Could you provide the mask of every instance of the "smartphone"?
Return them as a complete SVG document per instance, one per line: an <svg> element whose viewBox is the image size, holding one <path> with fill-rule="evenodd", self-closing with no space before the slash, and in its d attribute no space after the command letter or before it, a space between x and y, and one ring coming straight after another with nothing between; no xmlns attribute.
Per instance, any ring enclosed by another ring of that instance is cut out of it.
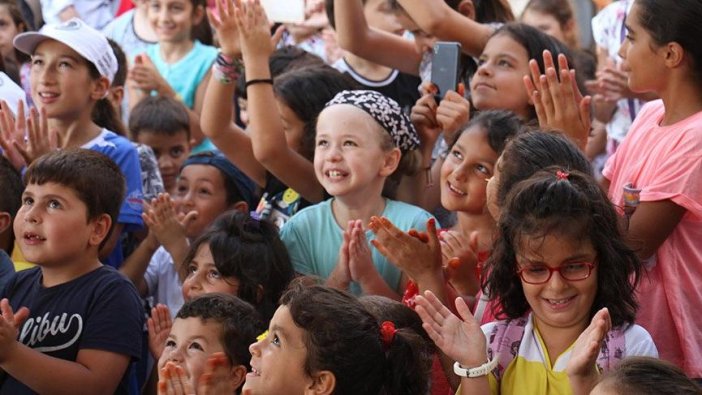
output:
<svg viewBox="0 0 702 395"><path fill-rule="evenodd" d="M266 11L268 19L272 22L287 23L302 23L305 19L305 0L261 0L262 5Z"/></svg>
<svg viewBox="0 0 702 395"><path fill-rule="evenodd" d="M449 90L456 91L458 87L460 66L461 46L458 42L436 42L433 48L433 59L431 73L431 80L439 90L435 96L437 103L441 100Z"/></svg>

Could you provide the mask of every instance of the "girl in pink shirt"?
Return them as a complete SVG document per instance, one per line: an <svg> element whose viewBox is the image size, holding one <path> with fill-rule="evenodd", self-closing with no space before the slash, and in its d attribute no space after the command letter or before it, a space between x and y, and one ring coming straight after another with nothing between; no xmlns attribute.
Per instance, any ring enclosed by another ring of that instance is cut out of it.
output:
<svg viewBox="0 0 702 395"><path fill-rule="evenodd" d="M642 109L617 152L610 159L604 169L604 184L613 203L623 208L630 244L645 263L648 272L637 290L641 306L636 321L650 332L663 358L681 367L690 377L702 377L702 291L699 285L702 279L702 45L699 39L702 35L702 4L697 0L681 0L673 2L658 0L636 0L626 20L627 34L619 53L623 60L623 68L629 72L629 88L635 92L655 92L661 99L648 104Z"/></svg>

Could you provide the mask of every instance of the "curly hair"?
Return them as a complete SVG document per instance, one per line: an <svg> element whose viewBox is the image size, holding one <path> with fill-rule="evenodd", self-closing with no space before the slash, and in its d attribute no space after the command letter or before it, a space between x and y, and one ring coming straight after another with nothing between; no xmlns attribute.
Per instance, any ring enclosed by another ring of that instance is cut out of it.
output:
<svg viewBox="0 0 702 395"><path fill-rule="evenodd" d="M578 171L568 171L556 166L551 166L514 186L507 196L507 202L498 224L499 237L495 243L493 252L487 262L489 273L482 286L489 291L491 297L500 300L502 310L494 312L509 318L522 317L530 308L524 293L521 280L517 274L516 259L522 241L526 238L540 238L555 234L565 235L575 240L590 240L597 254L597 289L589 317L604 306L608 308L614 326L633 322L638 305L634 293L642 271L642 264L636 255L625 243L619 228L616 211L606 195L591 176ZM557 176L558 171L569 173L567 179Z"/></svg>
<svg viewBox="0 0 702 395"><path fill-rule="evenodd" d="M208 244L216 267L223 277L235 277L239 282L238 297L252 304L266 321L270 320L277 306L277 301L295 275L285 246L279 236L277 227L268 221L255 219L244 213L232 211L220 215L205 232L193 242L184 261L183 269L193 260L200 246Z"/></svg>
<svg viewBox="0 0 702 395"><path fill-rule="evenodd" d="M371 313L352 295L342 291L318 285L305 285L305 280L295 281L282 297L280 303L288 308L295 324L304 330L303 340L307 350L307 356L304 367L305 372L310 376L315 372L326 370L334 373L336 384L333 393L342 395L351 394L385 395L398 394L423 394L427 392L426 377L429 372L422 360L427 356L422 352L424 340L411 329L399 329L390 343L385 349L381 340L380 326L376 317Z"/></svg>

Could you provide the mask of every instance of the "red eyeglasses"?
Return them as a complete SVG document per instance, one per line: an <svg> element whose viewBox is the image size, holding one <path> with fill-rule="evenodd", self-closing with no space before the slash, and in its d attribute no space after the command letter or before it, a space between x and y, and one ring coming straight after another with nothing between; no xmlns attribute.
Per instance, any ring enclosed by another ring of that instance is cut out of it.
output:
<svg viewBox="0 0 702 395"><path fill-rule="evenodd" d="M524 282L535 285L547 283L554 272L558 272L562 278L568 281L579 281L587 279L591 274L595 264L588 262L574 262L564 264L554 268L544 265L532 265L526 266L518 270L517 273Z"/></svg>

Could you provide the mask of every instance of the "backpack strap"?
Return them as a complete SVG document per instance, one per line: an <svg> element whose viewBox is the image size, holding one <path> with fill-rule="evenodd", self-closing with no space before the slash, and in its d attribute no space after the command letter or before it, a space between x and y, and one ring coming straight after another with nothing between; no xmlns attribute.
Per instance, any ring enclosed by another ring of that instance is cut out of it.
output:
<svg viewBox="0 0 702 395"><path fill-rule="evenodd" d="M629 326L620 326L614 328L609 332L606 335L602 343L601 349L597 359L596 363L600 371L608 371L614 369L622 360L626 355L625 329Z"/></svg>
<svg viewBox="0 0 702 395"><path fill-rule="evenodd" d="M497 368L492 372L499 381L504 371L514 359L518 353L528 319L528 315L524 317L497 322L490 332L488 339L488 356L491 360L497 358L498 362Z"/></svg>

